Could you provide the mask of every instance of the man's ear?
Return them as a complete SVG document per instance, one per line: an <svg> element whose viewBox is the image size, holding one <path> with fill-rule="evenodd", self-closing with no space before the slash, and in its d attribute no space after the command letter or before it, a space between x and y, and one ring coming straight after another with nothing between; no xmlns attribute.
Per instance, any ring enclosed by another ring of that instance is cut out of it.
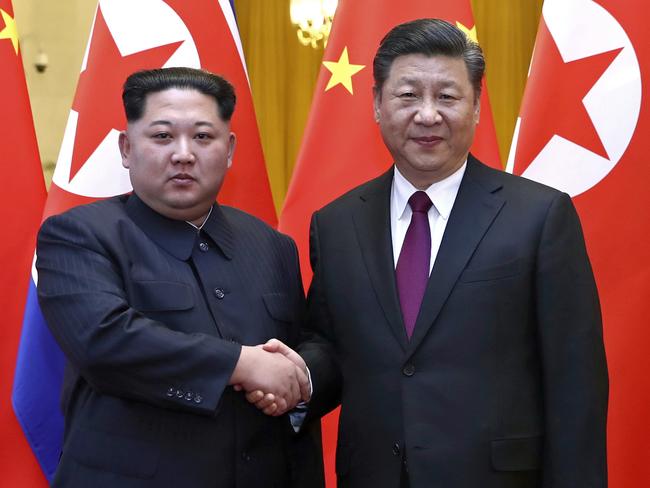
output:
<svg viewBox="0 0 650 488"><path fill-rule="evenodd" d="M475 124L478 124L480 120L480 112L481 106L480 95L476 97L475 96L474 107L474 120Z"/></svg>
<svg viewBox="0 0 650 488"><path fill-rule="evenodd" d="M119 135L118 142L119 149L122 159L122 166L127 169L129 168L130 143L126 131L121 131Z"/></svg>
<svg viewBox="0 0 650 488"><path fill-rule="evenodd" d="M373 104L374 116L375 122L379 123L380 117L380 110L379 110L381 99L381 92L375 85L373 88Z"/></svg>
<svg viewBox="0 0 650 488"><path fill-rule="evenodd" d="M232 165L232 162L236 145L236 137L235 133L231 132L229 136L229 142L228 155L227 162L228 160L227 166L229 169Z"/></svg>

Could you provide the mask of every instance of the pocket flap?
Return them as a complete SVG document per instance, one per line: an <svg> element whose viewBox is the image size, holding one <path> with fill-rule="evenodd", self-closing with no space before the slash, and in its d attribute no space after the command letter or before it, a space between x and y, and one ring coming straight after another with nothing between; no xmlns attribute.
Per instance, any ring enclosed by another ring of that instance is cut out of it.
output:
<svg viewBox="0 0 650 488"><path fill-rule="evenodd" d="M478 268L468 268L462 273L459 279L463 282L472 282L494 280L517 275L523 270L522 261L520 258L509 262L494 266Z"/></svg>
<svg viewBox="0 0 650 488"><path fill-rule="evenodd" d="M133 281L132 307L137 310L143 312L163 311L186 310L192 308L194 304L192 289L188 284L180 282L162 281Z"/></svg>
<svg viewBox="0 0 650 488"><path fill-rule="evenodd" d="M287 295L282 293L270 293L262 295L264 303L269 314L272 317L277 320L292 323L295 319L295 311L290 302Z"/></svg>
<svg viewBox="0 0 650 488"><path fill-rule="evenodd" d="M499 471L519 471L540 469L541 465L542 449L543 438L540 436L535 437L501 439L491 441L491 453L493 468Z"/></svg>

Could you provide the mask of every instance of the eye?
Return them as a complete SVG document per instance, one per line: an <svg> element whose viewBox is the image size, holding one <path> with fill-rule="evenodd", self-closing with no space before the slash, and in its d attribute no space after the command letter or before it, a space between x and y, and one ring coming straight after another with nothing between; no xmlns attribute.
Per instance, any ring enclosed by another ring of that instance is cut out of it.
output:
<svg viewBox="0 0 650 488"><path fill-rule="evenodd" d="M213 138L211 134L204 132L202 132L195 135L195 138L199 140L208 140Z"/></svg>
<svg viewBox="0 0 650 488"><path fill-rule="evenodd" d="M457 98L452 95L448 93L441 93L439 94L439 98L440 100L449 101L454 100Z"/></svg>
<svg viewBox="0 0 650 488"><path fill-rule="evenodd" d="M417 96L412 92L408 92L408 91L399 94L399 98L404 99L413 99Z"/></svg>
<svg viewBox="0 0 650 488"><path fill-rule="evenodd" d="M155 133L151 136L155 139L161 140L170 139L171 137L171 135L167 132L158 132L156 133Z"/></svg>

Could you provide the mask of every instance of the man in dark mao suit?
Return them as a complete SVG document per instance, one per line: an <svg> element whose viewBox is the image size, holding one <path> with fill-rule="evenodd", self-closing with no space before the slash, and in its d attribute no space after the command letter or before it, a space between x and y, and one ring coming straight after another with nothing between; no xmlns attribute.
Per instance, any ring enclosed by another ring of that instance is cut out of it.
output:
<svg viewBox="0 0 650 488"><path fill-rule="evenodd" d="M184 487L322 487L320 446L312 431L296 436L285 412L310 394L306 372L281 354L266 352L259 345L274 337L295 344L304 300L294 242L250 215L213 203L232 159L235 141L229 125L236 98L230 83L210 73L184 67L137 72L126 80L123 97L129 127L119 136L123 164L129 171L134 193L73 209L45 221L38 238L39 301L51 330L68 359L62 402L66 420L63 454L52 486L105 488ZM274 408L266 416L245 400L245 391L258 389L273 394Z"/></svg>
<svg viewBox="0 0 650 488"><path fill-rule="evenodd" d="M479 118L480 85L485 67L480 48L455 27L441 20L424 19L397 26L383 39L374 61L374 110L384 140L396 164L383 175L355 189L314 214L311 227L311 258L314 275L308 298L308 340L298 349L310 369L314 388L308 415L320 416L341 403L336 468L340 488L603 488L607 485L605 439L608 384L598 297L576 210L567 194L487 167L468 154ZM415 255L425 257L413 266Z"/></svg>

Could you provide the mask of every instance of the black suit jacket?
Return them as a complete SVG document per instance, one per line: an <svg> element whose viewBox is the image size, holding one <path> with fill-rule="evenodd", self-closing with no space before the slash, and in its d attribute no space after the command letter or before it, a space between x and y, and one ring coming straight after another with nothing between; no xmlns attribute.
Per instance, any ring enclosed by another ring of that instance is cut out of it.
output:
<svg viewBox="0 0 650 488"><path fill-rule="evenodd" d="M236 209L216 205L200 234L184 222L167 219L153 211L134 194L76 208L45 221L39 234L37 252L39 301L49 327L69 360L64 386L63 405L66 421L63 452L53 485L65 487L256 487L321 486L320 444L311 434L295 436L286 417L267 417L227 385L243 344L256 345L274 336L293 345L304 303L295 243L258 220Z"/></svg>
<svg viewBox="0 0 650 488"><path fill-rule="evenodd" d="M321 415L341 402L336 468L340 487L397 488L402 464L406 462L411 488L602 488L606 486L605 428L608 384L598 297L577 214L568 196L545 186L486 167L470 157L430 278L411 341L406 338L396 288L390 229L390 195L393 170L343 196L313 215L311 231L311 253L314 275L308 298L308 340L300 349L311 370L315 391L310 407L311 415Z"/></svg>

